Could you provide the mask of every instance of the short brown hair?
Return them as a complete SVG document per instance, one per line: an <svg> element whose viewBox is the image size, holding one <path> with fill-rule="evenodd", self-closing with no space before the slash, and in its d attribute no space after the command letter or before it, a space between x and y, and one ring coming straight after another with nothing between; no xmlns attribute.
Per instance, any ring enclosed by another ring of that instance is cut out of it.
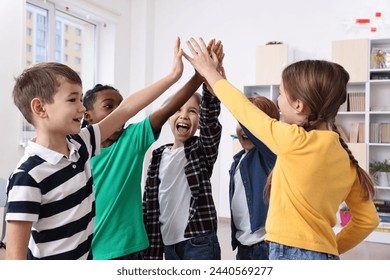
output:
<svg viewBox="0 0 390 280"><path fill-rule="evenodd" d="M262 111L272 118L278 120L280 119L280 115L279 110L274 102L267 98L263 96L253 96L247 98Z"/></svg>
<svg viewBox="0 0 390 280"><path fill-rule="evenodd" d="M32 124L32 113L30 105L33 98L39 98L48 103L52 103L54 95L56 94L60 85L60 77L65 78L69 82L82 86L82 81L78 74L72 69L66 65L54 62L42 62L34 65L24 70L22 74L19 77L15 78L15 85L13 89L13 98L15 104L28 122Z"/></svg>

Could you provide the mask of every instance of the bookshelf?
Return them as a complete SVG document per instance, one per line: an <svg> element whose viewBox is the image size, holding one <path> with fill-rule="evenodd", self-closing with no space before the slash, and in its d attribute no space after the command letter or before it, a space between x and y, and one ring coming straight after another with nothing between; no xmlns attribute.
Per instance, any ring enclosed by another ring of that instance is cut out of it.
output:
<svg viewBox="0 0 390 280"><path fill-rule="evenodd" d="M359 163L365 170L369 170L369 163L375 161L382 161L386 159L390 160L390 39L355 39L351 40L341 40L332 42L332 57L333 61L342 65L350 74L350 82L347 89L348 93L348 98L346 103L340 109L336 121L337 125L343 129L343 132L348 140L348 144L355 156L360 155ZM370 241L384 243L390 243L390 223L384 222L365 240ZM376 200L385 201L390 201L390 187L376 186ZM390 215L390 211L382 212L378 211L379 214ZM361 69L365 69L364 74ZM378 56L378 50L381 55ZM360 124L360 131L358 128Z"/></svg>

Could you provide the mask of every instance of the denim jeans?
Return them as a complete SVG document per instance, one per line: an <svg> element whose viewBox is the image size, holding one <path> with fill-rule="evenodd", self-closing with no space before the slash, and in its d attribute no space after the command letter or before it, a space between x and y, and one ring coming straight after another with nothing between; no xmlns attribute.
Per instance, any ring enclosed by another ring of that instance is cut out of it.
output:
<svg viewBox="0 0 390 280"><path fill-rule="evenodd" d="M215 232L211 232L209 233L200 235L178 243L173 245L164 246L165 259L168 260L221 260L221 251L217 236Z"/></svg>
<svg viewBox="0 0 390 280"><path fill-rule="evenodd" d="M339 260L339 256L334 255L326 253L324 253L308 250L292 247L277 243L271 242L269 244L269 259L272 260Z"/></svg>
<svg viewBox="0 0 390 280"><path fill-rule="evenodd" d="M236 258L236 260L268 260L269 251L268 244L264 241L263 241L251 246L247 246L240 244L238 244Z"/></svg>

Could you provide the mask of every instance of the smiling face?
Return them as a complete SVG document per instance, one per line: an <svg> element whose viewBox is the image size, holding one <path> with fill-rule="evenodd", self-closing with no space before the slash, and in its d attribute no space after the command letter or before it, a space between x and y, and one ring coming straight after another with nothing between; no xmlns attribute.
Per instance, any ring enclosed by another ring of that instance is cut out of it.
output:
<svg viewBox="0 0 390 280"><path fill-rule="evenodd" d="M47 120L45 124L47 131L53 134L76 134L80 132L80 123L83 117L85 109L82 103L82 89L80 85L67 82L69 81L64 78L59 79L60 85L56 93L53 98L53 103L44 103L43 109L47 115Z"/></svg>
<svg viewBox="0 0 390 280"><path fill-rule="evenodd" d="M115 109L119 106L123 99L121 95L115 90L111 89L105 89L95 93L95 100L93 104L92 109L85 111L84 119L90 124L94 124L99 122L107 116ZM116 141L119 138L123 131L123 127L122 127L108 138L111 143Z"/></svg>
<svg viewBox="0 0 390 280"><path fill-rule="evenodd" d="M170 127L175 139L173 148L177 148L183 146L184 146L185 141L192 137L195 133L198 128L199 124L199 117L200 105L197 96L192 96L177 112L170 117L169 121Z"/></svg>

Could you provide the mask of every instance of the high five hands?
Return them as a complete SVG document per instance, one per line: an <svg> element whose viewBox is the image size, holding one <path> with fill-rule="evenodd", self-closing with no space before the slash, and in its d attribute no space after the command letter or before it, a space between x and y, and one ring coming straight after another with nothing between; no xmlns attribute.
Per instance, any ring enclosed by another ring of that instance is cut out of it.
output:
<svg viewBox="0 0 390 280"><path fill-rule="evenodd" d="M189 61L199 74L203 76L211 87L213 87L216 81L225 78L224 69L222 63L224 57L223 46L219 40L216 44L214 39L210 41L207 47L202 37L200 38L198 43L194 38L191 38L187 41L187 45L192 55L192 57L183 51L183 56Z"/></svg>

